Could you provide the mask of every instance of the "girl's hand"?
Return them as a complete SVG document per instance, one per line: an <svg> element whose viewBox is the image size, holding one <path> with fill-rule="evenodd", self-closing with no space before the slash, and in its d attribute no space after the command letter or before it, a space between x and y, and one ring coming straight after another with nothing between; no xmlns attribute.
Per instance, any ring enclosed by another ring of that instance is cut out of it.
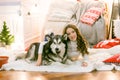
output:
<svg viewBox="0 0 120 80"><path fill-rule="evenodd" d="M86 62L82 62L82 66L81 64L82 67L87 67L88 65L88 63Z"/></svg>
<svg viewBox="0 0 120 80"><path fill-rule="evenodd" d="M36 66L40 66L40 63L36 63Z"/></svg>

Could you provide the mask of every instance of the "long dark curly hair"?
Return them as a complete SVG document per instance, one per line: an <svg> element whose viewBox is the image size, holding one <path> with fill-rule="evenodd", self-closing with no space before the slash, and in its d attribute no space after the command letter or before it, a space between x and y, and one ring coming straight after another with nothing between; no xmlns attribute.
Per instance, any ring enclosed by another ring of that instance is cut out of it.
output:
<svg viewBox="0 0 120 80"><path fill-rule="evenodd" d="M66 32L68 28L70 28L74 29L75 33L76 31L77 37L77 50L81 52L83 57L85 53L86 54L89 54L88 49L88 42L86 40L81 34L79 30L76 26L77 25L69 24L64 28L63 33L63 35L68 33L66 33ZM69 37L67 40L70 41Z"/></svg>

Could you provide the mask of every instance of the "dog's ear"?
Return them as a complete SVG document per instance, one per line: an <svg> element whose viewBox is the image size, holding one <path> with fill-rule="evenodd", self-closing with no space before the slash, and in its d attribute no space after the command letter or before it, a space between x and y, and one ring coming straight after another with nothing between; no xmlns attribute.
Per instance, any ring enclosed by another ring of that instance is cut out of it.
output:
<svg viewBox="0 0 120 80"><path fill-rule="evenodd" d="M54 34L52 31L50 34L51 38L55 35Z"/></svg>
<svg viewBox="0 0 120 80"><path fill-rule="evenodd" d="M51 32L50 34L46 34L45 36L45 40L48 41L49 41L53 38L54 34L54 33Z"/></svg>
<svg viewBox="0 0 120 80"><path fill-rule="evenodd" d="M64 40L67 40L67 36L68 38L67 34L65 34L62 36Z"/></svg>
<svg viewBox="0 0 120 80"><path fill-rule="evenodd" d="M46 34L48 35L45 35L45 37L46 41L50 41L51 39L50 35Z"/></svg>

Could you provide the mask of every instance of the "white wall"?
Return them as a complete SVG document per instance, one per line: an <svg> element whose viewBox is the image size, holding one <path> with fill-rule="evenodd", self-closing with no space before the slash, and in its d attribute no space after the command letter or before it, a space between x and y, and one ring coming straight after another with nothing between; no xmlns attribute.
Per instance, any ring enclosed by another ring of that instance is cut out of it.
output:
<svg viewBox="0 0 120 80"><path fill-rule="evenodd" d="M31 41L35 38L40 37L40 40L38 41L42 41L43 40L44 32L44 26L47 14L48 14L49 6L49 5L51 1L52 0L28 0L30 1L26 0L22 0L22 12L23 12L22 14L24 18L23 20L24 24L24 34L25 46L28 46L32 43L26 43ZM31 14L28 14L29 13Z"/></svg>
<svg viewBox="0 0 120 80"><path fill-rule="evenodd" d="M49 9L49 5L51 1L52 0L0 0L0 26L3 26L3 21L6 21L7 22L7 26L10 28L11 34L13 34L15 36L15 40L14 44L12 44L13 49L24 49L24 48L29 46L32 43L27 43L33 40L35 38L40 37L40 40L38 41L42 41L44 34L43 36L44 32L44 25L48 9ZM2 30L2 27L0 27L0 30ZM28 14L29 13L31 14Z"/></svg>
<svg viewBox="0 0 120 80"><path fill-rule="evenodd" d="M10 33L14 35L15 39L14 43L12 45L12 49L19 49L17 48L22 49L24 49L24 45L23 42L24 44L24 39L23 34L24 36L23 31L23 17L21 16L19 16L20 4L20 0L18 0L14 1L16 0L8 1L7 0L3 1L1 0L0 3L0 32L2 30L3 22L4 21L6 21L6 23L10 30Z"/></svg>

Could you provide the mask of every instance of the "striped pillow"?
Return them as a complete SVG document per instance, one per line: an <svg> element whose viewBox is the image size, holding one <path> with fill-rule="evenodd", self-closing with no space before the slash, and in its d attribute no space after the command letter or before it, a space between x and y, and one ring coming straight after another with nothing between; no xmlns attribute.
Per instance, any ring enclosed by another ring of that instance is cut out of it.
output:
<svg viewBox="0 0 120 80"><path fill-rule="evenodd" d="M80 20L81 22L89 25L92 26L95 22L100 16L103 10L101 9L103 8L96 7L92 7L86 11L83 15Z"/></svg>
<svg viewBox="0 0 120 80"><path fill-rule="evenodd" d="M104 60L103 62L108 63L120 63L120 53L116 54L111 57Z"/></svg>
<svg viewBox="0 0 120 80"><path fill-rule="evenodd" d="M93 46L93 48L103 48L107 49L117 45L120 45L120 39L116 38L114 39L110 39L102 41Z"/></svg>

